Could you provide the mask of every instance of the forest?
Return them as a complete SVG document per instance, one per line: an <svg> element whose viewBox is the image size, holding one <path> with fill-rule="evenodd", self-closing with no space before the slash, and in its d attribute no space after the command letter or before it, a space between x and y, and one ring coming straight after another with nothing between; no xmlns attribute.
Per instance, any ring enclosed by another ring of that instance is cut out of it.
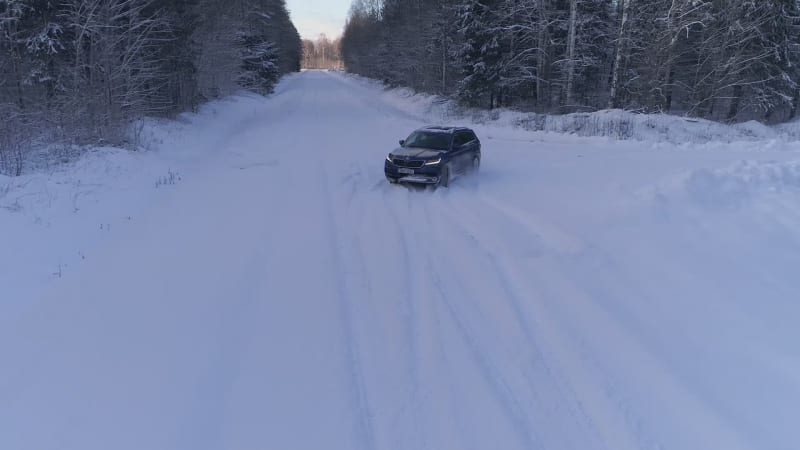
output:
<svg viewBox="0 0 800 450"><path fill-rule="evenodd" d="M455 97L466 104L488 108L504 106L545 113L563 113L615 108L641 112L664 112L731 123L755 119L771 124L795 118L800 100L800 52L800 7L795 0L354 0L342 40L342 56L348 71L382 80L391 86L406 86L421 91Z"/></svg>
<svg viewBox="0 0 800 450"><path fill-rule="evenodd" d="M0 5L0 118L0 171L13 174L21 171L25 154L34 139L56 142L126 145L130 139L129 125L143 116L170 116L244 88L264 94L269 93L282 74L299 70L302 56L300 36L291 21L284 0L1 0Z"/></svg>

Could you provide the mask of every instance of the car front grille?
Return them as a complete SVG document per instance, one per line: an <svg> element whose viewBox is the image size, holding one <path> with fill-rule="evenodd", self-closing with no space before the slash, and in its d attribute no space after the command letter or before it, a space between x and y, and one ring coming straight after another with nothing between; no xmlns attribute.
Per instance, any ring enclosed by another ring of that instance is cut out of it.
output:
<svg viewBox="0 0 800 450"><path fill-rule="evenodd" d="M410 168L421 168L425 162L421 160L405 160L397 158L393 158L393 164L399 167Z"/></svg>

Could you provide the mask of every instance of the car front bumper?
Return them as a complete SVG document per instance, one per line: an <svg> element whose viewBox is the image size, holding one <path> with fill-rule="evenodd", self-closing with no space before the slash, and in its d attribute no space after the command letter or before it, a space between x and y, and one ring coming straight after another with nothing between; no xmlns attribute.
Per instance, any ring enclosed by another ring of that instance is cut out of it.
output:
<svg viewBox="0 0 800 450"><path fill-rule="evenodd" d="M431 177L420 175L408 175L401 178L397 179L398 182L406 183L423 184L439 184L439 177Z"/></svg>
<svg viewBox="0 0 800 450"><path fill-rule="evenodd" d="M435 184L439 183L441 171L441 166L424 166L420 168L415 168L413 174L399 173L400 168L386 161L385 164L385 174L387 178L401 182L423 184Z"/></svg>

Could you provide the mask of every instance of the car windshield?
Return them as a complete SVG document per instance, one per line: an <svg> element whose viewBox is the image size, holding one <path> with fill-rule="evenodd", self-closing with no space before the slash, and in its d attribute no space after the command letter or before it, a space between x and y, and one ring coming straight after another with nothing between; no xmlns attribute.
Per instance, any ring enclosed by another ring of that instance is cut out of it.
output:
<svg viewBox="0 0 800 450"><path fill-rule="evenodd" d="M416 131L409 136L404 143L404 147L412 147L425 148L439 150L449 150L452 135L444 133L424 132Z"/></svg>

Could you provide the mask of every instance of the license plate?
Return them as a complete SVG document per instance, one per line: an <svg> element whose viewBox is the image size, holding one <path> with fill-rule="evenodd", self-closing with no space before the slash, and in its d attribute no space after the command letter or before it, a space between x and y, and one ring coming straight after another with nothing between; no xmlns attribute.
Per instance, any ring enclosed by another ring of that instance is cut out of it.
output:
<svg viewBox="0 0 800 450"><path fill-rule="evenodd" d="M412 169L404 168L399 168L398 171L399 173L406 174L413 174L416 172Z"/></svg>

